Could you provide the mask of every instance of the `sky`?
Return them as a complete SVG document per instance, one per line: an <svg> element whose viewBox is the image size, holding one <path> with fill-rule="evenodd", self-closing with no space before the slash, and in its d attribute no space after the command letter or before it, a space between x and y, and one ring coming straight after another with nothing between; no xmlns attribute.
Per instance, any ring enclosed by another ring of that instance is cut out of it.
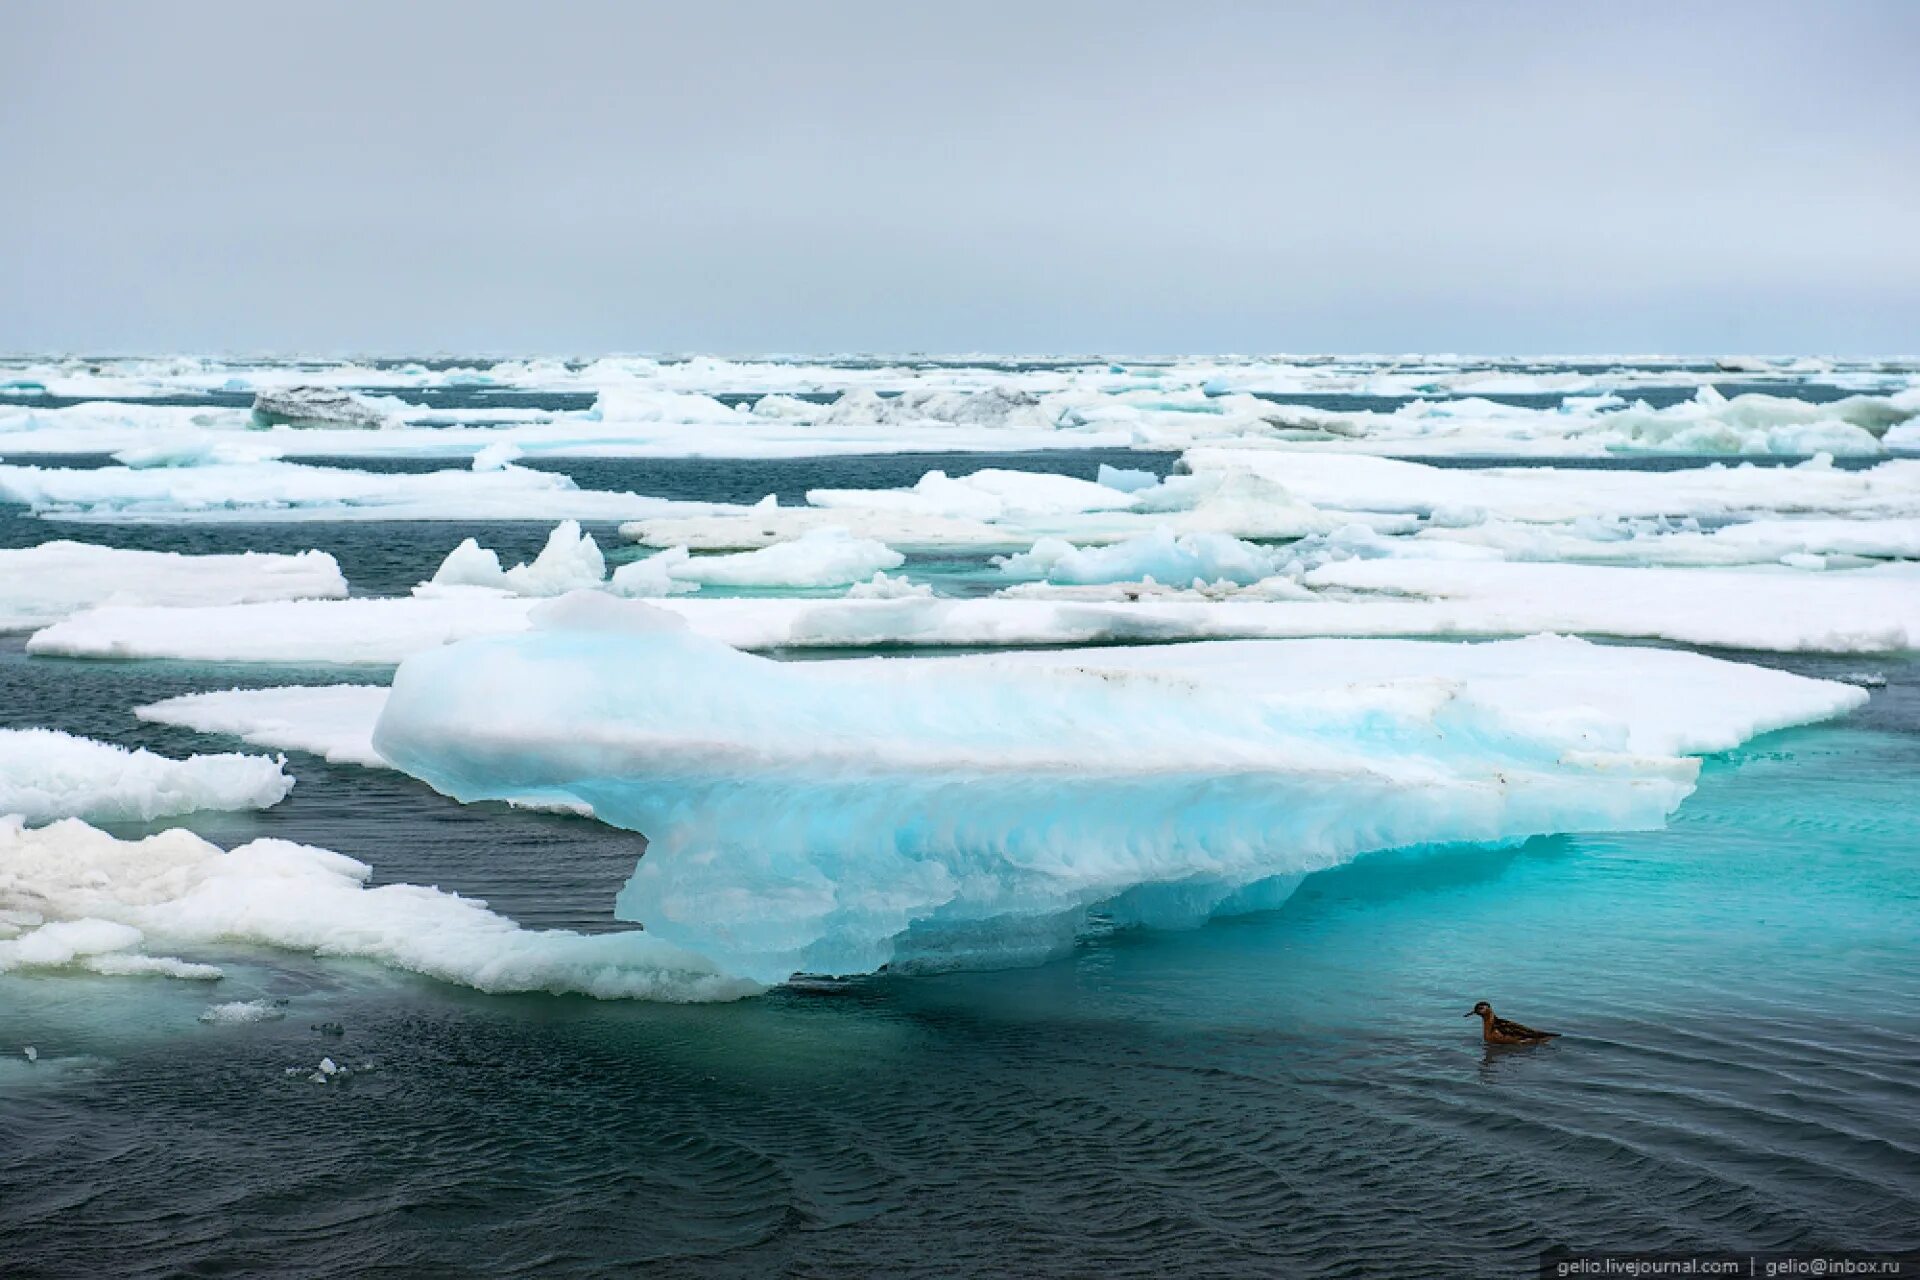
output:
<svg viewBox="0 0 1920 1280"><path fill-rule="evenodd" d="M373 353L826 352L1647 352L1912 354L1920 347L1920 2L1543 3L832 3L95 3L90 0L10 0L0 7L0 351Z"/></svg>

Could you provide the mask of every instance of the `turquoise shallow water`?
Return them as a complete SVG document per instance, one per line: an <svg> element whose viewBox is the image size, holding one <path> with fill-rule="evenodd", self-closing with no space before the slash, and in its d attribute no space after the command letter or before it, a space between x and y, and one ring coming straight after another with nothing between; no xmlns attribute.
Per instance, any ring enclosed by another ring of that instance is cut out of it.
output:
<svg viewBox="0 0 1920 1280"><path fill-rule="evenodd" d="M1515 849L1382 854L1309 879L1282 909L1178 934L1114 934L1037 969L853 982L730 1005L686 1008L548 997L490 997L366 965L266 952L212 954L230 972L220 986L75 977L0 978L0 1275L344 1274L762 1274L1519 1275L1546 1246L1920 1247L1920 662L1799 658L1782 664L1809 674L1884 677L1866 709L1837 724L1775 734L1708 762L1699 789L1664 832L1537 839ZM473 892L526 924L605 927L637 841L584 820L458 806L405 779L293 756L299 786L274 810L187 822L227 845L267 833L322 843L373 863L379 876ZM336 678L352 673L28 660L16 640L0 643L0 724L41 724L182 753L223 743L132 720L131 706L196 688ZM451 542L448 529L282 525L289 545L326 547L379 591L420 577ZM1477 998L1566 1037L1540 1050L1486 1050L1461 1014ZM285 998L284 1020L233 1028L196 1022L209 1000ZM114 530L127 544L229 549L256 531ZM285 1073L325 1055L378 1068L328 1088ZM484 530L519 555L541 530ZM49 527L15 519L0 528L32 542Z"/></svg>

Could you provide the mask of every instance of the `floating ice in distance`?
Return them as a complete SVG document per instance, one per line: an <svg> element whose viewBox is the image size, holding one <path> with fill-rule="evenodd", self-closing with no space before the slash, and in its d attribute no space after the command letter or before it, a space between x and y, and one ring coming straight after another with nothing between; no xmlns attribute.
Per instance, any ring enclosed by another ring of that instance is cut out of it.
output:
<svg viewBox="0 0 1920 1280"><path fill-rule="evenodd" d="M1185 454L1184 463L1198 476L1259 476L1316 507L1347 511L1404 512L1459 525L1493 517L1532 522L1566 522L1588 517L1735 516L1754 514L1823 514L1881 518L1920 515L1920 461L1895 459L1861 471L1843 471L1816 461L1792 467L1711 466L1661 472L1561 469L1548 467L1461 469L1346 454L1202 449Z"/></svg>
<svg viewBox="0 0 1920 1280"><path fill-rule="evenodd" d="M283 462L171 468L50 468L0 465L0 501L22 503L42 517L130 523L217 520L375 520L450 519L477 520L628 520L665 515L695 515L714 509L708 504L678 502L628 493L582 489L564 475L509 466L490 472L459 468L425 472L375 472Z"/></svg>
<svg viewBox="0 0 1920 1280"><path fill-rule="evenodd" d="M1165 584L1230 582L1245 585L1272 576L1278 569L1274 551L1220 533L1190 533L1177 536L1167 528L1104 547L1081 549L1057 538L1039 541L1028 551L1001 560L1001 571L1011 577L1041 577L1052 583L1086 585L1147 580Z"/></svg>
<svg viewBox="0 0 1920 1280"><path fill-rule="evenodd" d="M1367 625L1369 619L1401 634L1490 635L1555 631L1633 639L1660 639L1702 646L1787 652L1899 652L1920 649L1920 567L1909 563L1818 574L1766 569L1686 569L1394 558L1338 561L1308 572L1304 584L1315 589L1377 593L1391 600L1310 606L1335 609L1354 634L1386 634Z"/></svg>
<svg viewBox="0 0 1920 1280"><path fill-rule="evenodd" d="M296 386L257 392L252 408L253 419L259 426L382 428L393 421L391 408L349 391L330 387Z"/></svg>
<svg viewBox="0 0 1920 1280"><path fill-rule="evenodd" d="M250 552L238 555L198 555L113 548L69 541L54 541L23 549L0 549L0 632L32 630L79 611L105 604L194 605L345 596L349 588L332 556L314 549L293 556Z"/></svg>
<svg viewBox="0 0 1920 1280"><path fill-rule="evenodd" d="M232 736L255 746L307 752L334 762L379 767L385 763L372 748L371 730L386 697L385 687L361 685L281 686L190 694L135 708L135 716L144 721L178 726L204 733Z"/></svg>
<svg viewBox="0 0 1920 1280"><path fill-rule="evenodd" d="M20 968L80 968L95 972L217 978L218 967L155 953L249 943L332 957L360 958L491 993L544 992L675 1001L725 1000L754 993L756 985L723 976L709 963L638 930L598 934L524 929L478 900L411 883L369 887L371 867L338 853L281 840L260 839L227 852L182 828L137 840L120 840L74 819L28 830L17 818L0 818L0 922L0 972Z"/></svg>
<svg viewBox="0 0 1920 1280"><path fill-rule="evenodd" d="M1783 569L1717 570L1585 565L1355 559L1312 568L1301 585L1269 578L1239 593L1126 591L1086 596L1085 589L1051 588L1045 595L1015 588L1002 598L810 599L669 599L656 602L699 632L741 649L901 646L1012 646L1331 636L1500 636L1546 631L1788 652L1898 652L1920 648L1920 568L1908 563L1814 574ZM62 656L306 664L387 665L460 639L524 631L537 601L474 590L453 598L293 602L192 609L102 608L53 625L28 638L27 652Z"/></svg>
<svg viewBox="0 0 1920 1280"><path fill-rule="evenodd" d="M810 490L808 508L784 508L772 503L716 508L695 517L664 516L622 525L622 534L649 545L709 549L758 547L831 525L896 546L918 548L969 547L1024 549L1040 538L1063 538L1080 544L1120 542L1165 528L1178 533L1223 533L1245 538L1295 538L1331 529L1361 516L1350 512L1336 518L1301 501L1278 482L1245 467L1174 476L1150 486L1123 490L1066 476L987 470L956 478L931 470L909 489ZM1385 528L1411 528L1411 516L1379 517Z"/></svg>
<svg viewBox="0 0 1920 1280"><path fill-rule="evenodd" d="M241 754L197 755L180 760L46 729L0 729L0 814L18 814L35 823L66 817L82 817L94 821L145 821L197 811L263 809L278 803L291 789L295 780L284 773L280 760Z"/></svg>
<svg viewBox="0 0 1920 1280"><path fill-rule="evenodd" d="M674 579L708 585L742 588L816 588L848 585L903 564L906 557L877 540L857 537L845 529L831 526L808 531L798 538L749 552L676 559L667 570Z"/></svg>
<svg viewBox="0 0 1920 1280"><path fill-rule="evenodd" d="M1720 740L1744 727L1818 718L1858 704L1860 690L1680 654L1598 658L1601 671L1633 673L1689 707L1686 730L1652 698L1611 700L1602 681L1545 679L1485 696L1460 675L1379 679L1356 652L1337 686L1288 687L1281 653L1193 653L1136 664L1132 654L780 664L733 651L644 605L584 592L539 607L536 631L438 649L402 664L374 737L381 755L458 800L546 798L586 803L601 820L647 834L650 847L616 903L619 916L762 983L797 973L1022 961L1069 941L1102 913L1125 922L1189 924L1240 903L1270 903L1301 876L1372 850L1431 843L1503 841L1541 832L1655 827L1691 788L1697 764L1670 753L1676 736ZM1593 647L1550 643L1549 660L1563 669ZM1496 674L1527 667L1525 646L1500 654Z"/></svg>

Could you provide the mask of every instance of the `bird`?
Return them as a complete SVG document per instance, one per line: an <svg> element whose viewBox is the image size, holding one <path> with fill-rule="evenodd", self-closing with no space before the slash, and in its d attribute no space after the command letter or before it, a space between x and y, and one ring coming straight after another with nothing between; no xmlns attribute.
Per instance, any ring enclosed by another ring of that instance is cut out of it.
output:
<svg viewBox="0 0 1920 1280"><path fill-rule="evenodd" d="M1502 1045L1527 1045L1543 1043L1557 1037L1558 1033L1537 1030L1503 1018L1496 1017L1490 1005L1485 1001L1479 1001L1464 1017L1480 1016L1483 1024L1483 1039L1487 1044Z"/></svg>

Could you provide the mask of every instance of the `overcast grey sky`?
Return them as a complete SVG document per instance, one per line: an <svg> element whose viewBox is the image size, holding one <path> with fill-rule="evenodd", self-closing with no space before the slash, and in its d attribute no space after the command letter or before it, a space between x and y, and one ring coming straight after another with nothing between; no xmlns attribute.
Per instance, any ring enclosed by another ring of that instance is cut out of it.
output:
<svg viewBox="0 0 1920 1280"><path fill-rule="evenodd" d="M1920 2L1196 4L659 3L109 4L7 0L0 26L0 349L339 351L1616 351L1914 352L1920 331Z"/></svg>

